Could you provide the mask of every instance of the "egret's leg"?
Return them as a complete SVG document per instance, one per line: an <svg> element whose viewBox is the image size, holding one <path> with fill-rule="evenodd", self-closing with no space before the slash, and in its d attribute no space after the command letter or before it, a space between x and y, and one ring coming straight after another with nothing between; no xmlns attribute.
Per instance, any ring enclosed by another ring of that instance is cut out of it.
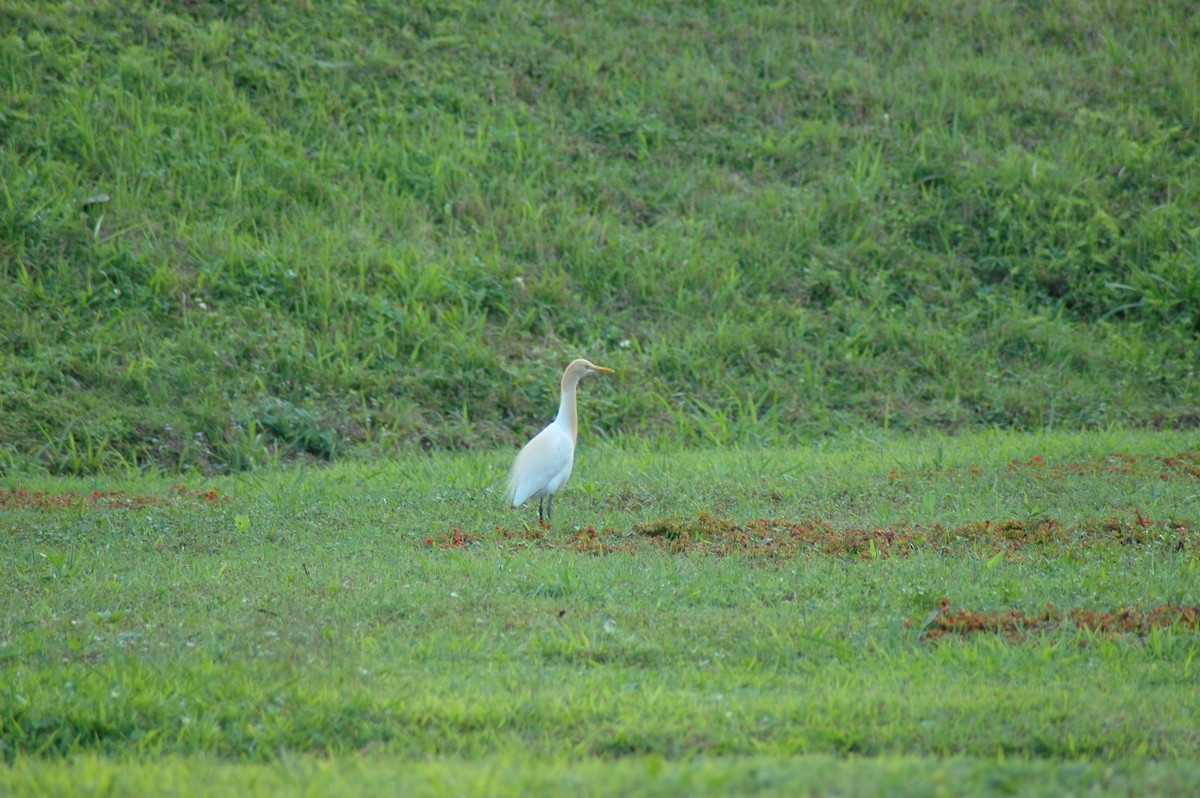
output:
<svg viewBox="0 0 1200 798"><path fill-rule="evenodd" d="M543 522L543 499L539 499L539 522Z"/></svg>
<svg viewBox="0 0 1200 798"><path fill-rule="evenodd" d="M547 523L551 523L552 519L552 506L553 494L551 494L546 497L546 519Z"/></svg>

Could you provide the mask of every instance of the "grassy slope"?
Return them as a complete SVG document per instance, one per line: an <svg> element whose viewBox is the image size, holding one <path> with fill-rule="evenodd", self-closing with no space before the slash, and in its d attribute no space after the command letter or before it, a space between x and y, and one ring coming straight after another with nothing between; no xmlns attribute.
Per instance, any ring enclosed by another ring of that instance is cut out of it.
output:
<svg viewBox="0 0 1200 798"><path fill-rule="evenodd" d="M186 795L226 785L242 794L282 794L307 784L325 794L356 794L394 778L421 794L486 791L492 794L560 794L565 784L589 794L785 791L919 795L982 791L1193 794L1199 780L1197 633L1165 630L1140 640L1055 629L1019 643L987 635L933 645L919 641L916 626L944 596L957 606L996 611L1198 604L1196 530L1200 502L1195 475L1154 458L1200 447L1196 434L992 435L872 441L837 447L682 454L589 447L558 509L557 544L588 523L607 526L635 545L635 551L592 557L564 545L520 547L494 528L519 529L532 513L506 509L499 494L506 459L496 454L441 455L376 466L357 464L220 478L204 485L228 501L177 498L138 509L5 510L0 516L0 556L13 567L0 620L0 740L12 769L0 770L0 782L22 794L132 794L152 782ZM837 528L904 521L923 524L1051 517L1078 531L1084 522L1144 515L1152 533L1146 542L1016 546L1003 556L970 543L948 556L927 545L874 558L804 552L795 558L709 555L707 545L679 555L633 533L635 524L666 517L691 518L704 509L731 519L824 517ZM85 489L164 497L168 482L96 480ZM431 548L425 538L447 542L453 527L484 538L465 548ZM1189 517L1193 536L1185 546L1154 540ZM81 482L42 478L33 490L81 490ZM68 754L67 763L27 755Z"/></svg>
<svg viewBox="0 0 1200 798"><path fill-rule="evenodd" d="M123 463L223 470L253 467L292 452L384 454L407 442L458 448L511 444L551 412L558 368L583 353L622 372L587 398L604 432L697 442L788 443L863 425L898 429L1193 424L1200 401L1197 115L1200 102L1200 21L1189 2L953 3L806 3L798 5L476 2L446 3L51 3L14 0L0 9L0 350L0 470L34 462L58 472L86 473Z"/></svg>

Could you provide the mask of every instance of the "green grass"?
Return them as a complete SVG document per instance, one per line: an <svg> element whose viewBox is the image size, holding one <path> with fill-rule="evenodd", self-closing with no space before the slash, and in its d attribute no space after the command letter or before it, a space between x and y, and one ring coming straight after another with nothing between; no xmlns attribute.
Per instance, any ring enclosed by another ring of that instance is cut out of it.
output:
<svg viewBox="0 0 1200 798"><path fill-rule="evenodd" d="M0 507L0 555L7 573L0 625L0 742L6 762L0 783L15 794L135 794L154 784L172 794L362 793L386 784L419 794L695 794L796 792L925 795L988 792L1188 795L1197 789L1200 633L1184 627L1115 636L1064 624L1016 638L984 634L928 641L923 631L940 603L989 612L1198 605L1200 495L1194 433L1102 432L863 438L802 448L708 451L587 445L556 508L556 529L538 534L530 508L509 510L501 497L507 453L433 454L383 464L349 463L217 477L176 490L165 477L121 475L83 480L29 476L0 488L26 487L25 505ZM835 530L1055 518L1074 538L1000 546L969 537L947 550L921 543L901 550L716 551L709 538L673 550L645 531L647 522L694 519L704 511L735 522L822 518ZM597 557L572 540L591 526L622 549ZM1147 533L1137 539L1099 533L1095 524L1114 519Z"/></svg>
<svg viewBox="0 0 1200 798"><path fill-rule="evenodd" d="M694 796L699 795L862 795L883 794L896 796L997 795L1059 796L1074 794L1190 795L1197 789L1200 779L1192 768L1148 763L1131 767L1101 763L1078 763L1056 766L1038 762L980 762L962 758L934 764L901 756L878 760L807 756L787 762L755 758L729 766L705 761L675 763L652 757L580 765L546 761L533 770L505 759L409 763L374 756L346 761L296 757L274 765L231 765L203 760L173 760L161 765L119 764L85 757L68 768L49 768L38 763L21 764L12 775L22 781L16 795L71 796L156 794L192 796L317 794L339 796L390 792L418 796L467 795L558 795L567 789L574 795Z"/></svg>
<svg viewBox="0 0 1200 798"><path fill-rule="evenodd" d="M1196 794L1199 635L1188 623L1119 634L1069 619L1199 604L1200 212L1200 20L1189 2L640 3L608 2L60 3L14 0L0 7L0 763L0 794L466 794ZM512 450L553 413L560 370L576 355L616 369L581 395L582 451L549 533L502 500ZM1032 631L968 634L949 620L1000 617L1053 617Z"/></svg>
<svg viewBox="0 0 1200 798"><path fill-rule="evenodd" d="M486 449L515 443L552 412L557 374L577 354L618 369L622 379L589 389L587 417L603 419L594 434L699 444L793 445L856 429L937 430L1195 426L1200 399L1200 246L1197 228L1197 117L1200 101L1199 23L1189 2L806 3L802 5L481 2L380 4L54 3L15 0L0 10L0 404L5 419L0 466L83 475L116 468L233 471L300 458L376 458L417 448Z"/></svg>

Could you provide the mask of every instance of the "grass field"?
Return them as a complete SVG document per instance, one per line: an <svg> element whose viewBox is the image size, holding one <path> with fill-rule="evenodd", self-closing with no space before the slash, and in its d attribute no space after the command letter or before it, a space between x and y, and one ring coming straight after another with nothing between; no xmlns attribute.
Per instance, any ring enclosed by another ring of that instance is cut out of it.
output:
<svg viewBox="0 0 1200 798"><path fill-rule="evenodd" d="M548 413L556 373L576 355L619 369L623 381L594 391L604 434L695 444L793 445L865 427L913 431L1015 428L1195 427L1200 405L1199 53L1200 19L1190 2L813 2L798 4L587 2L226 3L52 2L13 0L0 8L0 399L5 421L0 470L34 465L68 475L123 467L231 471L298 459L386 456L418 447L485 450L513 444Z"/></svg>
<svg viewBox="0 0 1200 798"><path fill-rule="evenodd" d="M536 528L536 511L507 509L501 495L507 454L428 455L388 464L349 464L217 478L183 488L160 478L36 479L2 493L0 552L8 569L0 643L3 788L15 795L137 794L152 786L169 794L353 794L390 787L420 794L702 794L809 791L813 794L1192 794L1199 786L1200 682L1200 442L1194 434L1110 432L861 439L812 448L704 451L586 447L549 531Z"/></svg>
<svg viewBox="0 0 1200 798"><path fill-rule="evenodd" d="M0 14L0 795L696 795L1194 795L1200 792L1200 433L1200 15L1187 0L709 3L485 1L151 2L5 0ZM580 454L549 531L502 499L513 449L552 415L561 368L580 355L616 371L582 389Z"/></svg>

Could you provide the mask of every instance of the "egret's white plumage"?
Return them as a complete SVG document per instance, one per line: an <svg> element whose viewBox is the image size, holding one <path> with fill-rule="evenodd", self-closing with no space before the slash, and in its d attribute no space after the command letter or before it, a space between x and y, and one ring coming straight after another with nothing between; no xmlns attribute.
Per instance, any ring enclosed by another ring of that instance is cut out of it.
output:
<svg viewBox="0 0 1200 798"><path fill-rule="evenodd" d="M539 520L543 519L542 500L546 501L545 520L550 521L553 495L565 484L571 473L578 428L576 401L576 391L579 381L590 373L613 373L612 369L594 365L587 360L577 359L568 365L562 377L559 411L554 420L525 445L517 456L510 472L507 493L515 508L533 499L539 500Z"/></svg>

